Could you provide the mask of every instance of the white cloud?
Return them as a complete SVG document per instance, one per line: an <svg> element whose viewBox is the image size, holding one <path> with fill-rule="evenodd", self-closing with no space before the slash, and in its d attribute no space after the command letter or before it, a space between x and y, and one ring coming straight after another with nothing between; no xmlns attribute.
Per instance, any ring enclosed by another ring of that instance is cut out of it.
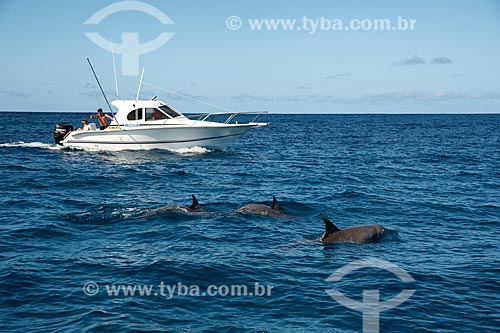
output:
<svg viewBox="0 0 500 333"><path fill-rule="evenodd" d="M448 64L452 62L450 58L446 57L436 57L435 59L434 57L430 63L432 65L444 64Z"/></svg>
<svg viewBox="0 0 500 333"><path fill-rule="evenodd" d="M421 65L426 63L425 59L416 55L411 58L407 59L403 59L396 63L393 63L393 65L400 66L406 66Z"/></svg>
<svg viewBox="0 0 500 333"><path fill-rule="evenodd" d="M0 95L3 95L8 97L23 98L27 98L31 96L30 94L25 93L21 91L6 89L0 89Z"/></svg>

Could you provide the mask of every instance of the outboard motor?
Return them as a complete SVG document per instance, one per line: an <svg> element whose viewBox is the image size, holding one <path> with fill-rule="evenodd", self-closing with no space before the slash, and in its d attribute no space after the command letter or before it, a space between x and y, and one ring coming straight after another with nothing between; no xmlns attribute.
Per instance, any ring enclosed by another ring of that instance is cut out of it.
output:
<svg viewBox="0 0 500 333"><path fill-rule="evenodd" d="M74 130L73 126L72 125L64 124L56 124L55 126L54 135L54 139L57 145L58 144L62 144L59 142L63 141L67 134Z"/></svg>

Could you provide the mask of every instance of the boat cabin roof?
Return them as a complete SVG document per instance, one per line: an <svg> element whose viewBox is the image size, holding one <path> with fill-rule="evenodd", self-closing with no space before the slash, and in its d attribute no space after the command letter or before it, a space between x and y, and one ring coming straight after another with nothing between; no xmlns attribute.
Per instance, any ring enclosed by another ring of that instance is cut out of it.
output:
<svg viewBox="0 0 500 333"><path fill-rule="evenodd" d="M185 116L168 105L160 101L152 100L114 100L111 104L119 109L118 110L115 115L116 119L120 124L131 123L140 123L154 121L161 121L163 122L167 120L176 118L177 119L185 118Z"/></svg>

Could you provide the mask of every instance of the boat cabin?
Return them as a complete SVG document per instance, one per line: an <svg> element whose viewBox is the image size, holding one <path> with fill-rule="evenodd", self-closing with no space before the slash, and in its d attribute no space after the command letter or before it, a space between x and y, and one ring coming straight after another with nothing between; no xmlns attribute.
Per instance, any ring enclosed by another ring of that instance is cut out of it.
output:
<svg viewBox="0 0 500 333"><path fill-rule="evenodd" d="M159 124L165 123L172 119L181 120L188 119L179 112L175 110L170 106L160 101L150 100L137 100L115 100L111 104L119 109L118 110L115 115L118 124L123 125ZM110 125L117 125L114 120Z"/></svg>

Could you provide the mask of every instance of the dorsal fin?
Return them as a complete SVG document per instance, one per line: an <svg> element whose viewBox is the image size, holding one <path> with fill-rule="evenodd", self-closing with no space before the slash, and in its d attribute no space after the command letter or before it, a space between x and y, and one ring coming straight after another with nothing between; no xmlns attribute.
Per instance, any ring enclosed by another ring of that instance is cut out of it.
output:
<svg viewBox="0 0 500 333"><path fill-rule="evenodd" d="M280 210L280 208L278 204L277 200L275 196L273 196L273 202L271 208L271 209L276 210Z"/></svg>
<svg viewBox="0 0 500 333"><path fill-rule="evenodd" d="M328 236L334 233L335 232L340 231L340 229L335 226L328 218L324 217L323 216L323 221L325 224L325 232L324 237Z"/></svg>
<svg viewBox="0 0 500 333"><path fill-rule="evenodd" d="M192 204L189 208L194 210L196 209L200 209L200 206L197 199L193 193L192 198Z"/></svg>

